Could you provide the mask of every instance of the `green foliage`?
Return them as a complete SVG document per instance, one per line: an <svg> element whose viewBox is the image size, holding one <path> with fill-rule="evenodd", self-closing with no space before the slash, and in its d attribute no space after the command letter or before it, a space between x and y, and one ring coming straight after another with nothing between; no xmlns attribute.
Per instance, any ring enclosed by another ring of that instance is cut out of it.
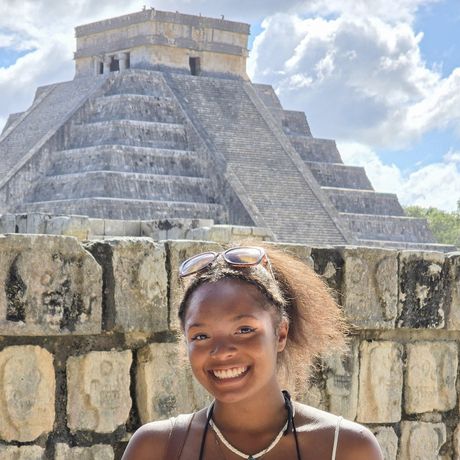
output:
<svg viewBox="0 0 460 460"><path fill-rule="evenodd" d="M418 206L409 206L404 208L407 216L413 217L426 218L430 228L434 235L438 243L451 244L460 249L460 199L457 203L457 210L452 212L443 211L433 207L425 208Z"/></svg>

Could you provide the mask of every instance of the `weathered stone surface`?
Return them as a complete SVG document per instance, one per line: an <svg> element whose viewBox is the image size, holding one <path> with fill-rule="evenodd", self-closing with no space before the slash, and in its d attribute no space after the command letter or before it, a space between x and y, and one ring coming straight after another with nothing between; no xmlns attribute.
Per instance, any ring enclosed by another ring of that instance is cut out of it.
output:
<svg viewBox="0 0 460 460"><path fill-rule="evenodd" d="M454 460L459 460L460 458L460 423L456 428L454 432L453 440L454 454Z"/></svg>
<svg viewBox="0 0 460 460"><path fill-rule="evenodd" d="M0 215L0 234L11 233L15 233L16 231L16 216L13 214L4 214Z"/></svg>
<svg viewBox="0 0 460 460"><path fill-rule="evenodd" d="M127 332L147 332L152 333L167 330L168 324L166 255L164 244L155 243L149 238L141 238L114 238L86 244L88 249L103 266L105 291L104 299L105 309L104 328Z"/></svg>
<svg viewBox="0 0 460 460"><path fill-rule="evenodd" d="M363 341L360 346L360 364L359 387L357 421L364 423L395 423L401 420L402 387L403 381L402 346L398 343L387 341Z"/></svg>
<svg viewBox="0 0 460 460"><path fill-rule="evenodd" d="M193 377L185 355L180 350L180 345L172 343L158 343L149 345L141 349L138 354L136 382L136 392L138 408L142 423L154 420L167 418L180 413L185 413L202 408L210 401L210 397Z"/></svg>
<svg viewBox="0 0 460 460"><path fill-rule="evenodd" d="M101 302L102 282L101 269L92 256L81 247L75 238L45 235L7 235L0 238L0 333L4 335L48 335L79 334L95 334L101 332Z"/></svg>
<svg viewBox="0 0 460 460"><path fill-rule="evenodd" d="M72 448L67 445L59 442L56 446L54 459L57 460L114 460L114 453L112 447L108 445L104 445L100 444L89 447L74 447Z"/></svg>
<svg viewBox="0 0 460 460"><path fill-rule="evenodd" d="M25 345L27 346L10 346L0 352L0 439L11 441L30 442L42 435L52 431L55 417L55 376L53 364L53 356L46 350L37 346Z"/></svg>
<svg viewBox="0 0 460 460"><path fill-rule="evenodd" d="M222 247L219 243L196 241L168 241L166 245L169 256L169 263L170 271L169 276L170 296L169 300L170 310L170 328L180 330L180 324L178 318L178 309L181 296L187 283L187 279L181 281L178 274L179 268L182 262L193 255L209 251L219 252L222 251Z"/></svg>
<svg viewBox="0 0 460 460"><path fill-rule="evenodd" d="M433 252L424 252L402 251L400 255L399 286L399 302L397 326L407 328L443 328L445 320L444 307L448 277L444 263L445 258L444 254Z"/></svg>
<svg viewBox="0 0 460 460"><path fill-rule="evenodd" d="M358 350L359 348L357 340L353 340L350 345L350 350L345 356L335 355L325 360L326 390L329 401L329 406L328 410L336 415L340 415L348 419L353 420L356 418L358 398L358 383L359 369Z"/></svg>
<svg viewBox="0 0 460 460"><path fill-rule="evenodd" d="M24 446L20 447L14 446L0 446L0 458L3 460L45 460L45 449L41 447L37 446Z"/></svg>
<svg viewBox="0 0 460 460"><path fill-rule="evenodd" d="M311 253L314 263L314 268L315 272L322 276L322 277L331 289L332 294L335 296L337 301L342 304L341 294L342 286L344 261L339 249L327 248L312 248Z"/></svg>
<svg viewBox="0 0 460 460"><path fill-rule="evenodd" d="M397 456L398 446L398 438L393 428L389 427L376 427L372 429L372 430L380 446L385 460L396 460Z"/></svg>
<svg viewBox="0 0 460 460"><path fill-rule="evenodd" d="M439 450L446 441L446 428L444 424L440 423L408 422L401 422L401 431L400 454L397 460L410 460L439 459Z"/></svg>
<svg viewBox="0 0 460 460"><path fill-rule="evenodd" d="M458 348L456 342L419 342L407 344L407 366L404 392L405 396L405 411L409 414L437 411L446 411L454 408L457 400L456 389L456 379L458 363Z"/></svg>
<svg viewBox="0 0 460 460"><path fill-rule="evenodd" d="M388 250L364 248L347 248L342 252L345 261L344 270L343 304L348 320L359 328L393 328L397 314L398 294L398 267L397 252Z"/></svg>
<svg viewBox="0 0 460 460"><path fill-rule="evenodd" d="M76 237L80 240L84 240L88 239L90 231L89 218L85 216L53 216L49 218L46 227L46 233L50 234L72 236Z"/></svg>
<svg viewBox="0 0 460 460"><path fill-rule="evenodd" d="M460 330L460 252L456 252L447 255L446 259L447 265L447 270L450 281L450 288L448 291L448 298L446 302L446 328L452 330Z"/></svg>
<svg viewBox="0 0 460 460"><path fill-rule="evenodd" d="M311 248L307 246L299 244L291 243L272 243L268 243L277 249L282 251L293 256L308 265L312 268L314 267L314 263L313 259L311 255Z"/></svg>
<svg viewBox="0 0 460 460"><path fill-rule="evenodd" d="M108 433L113 431L119 426L124 424L127 420L132 403L129 390L130 384L130 368L132 360L132 351L95 351L82 356L69 358L67 364L67 377L68 399L67 403L68 423L69 428L74 432L78 430L89 430L101 433Z"/></svg>

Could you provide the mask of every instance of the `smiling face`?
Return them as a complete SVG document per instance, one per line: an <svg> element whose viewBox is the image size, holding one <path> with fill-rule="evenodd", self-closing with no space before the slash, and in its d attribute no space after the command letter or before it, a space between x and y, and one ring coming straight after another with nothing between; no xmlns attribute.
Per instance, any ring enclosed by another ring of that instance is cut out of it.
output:
<svg viewBox="0 0 460 460"><path fill-rule="evenodd" d="M220 402L237 402L256 395L262 396L265 391L280 391L276 376L277 356L285 347L288 329L287 322L277 320L275 311L263 294L253 285L234 279L223 279L214 283L207 283L200 286L193 292L189 299L185 316L184 326L189 358L194 374L200 383Z"/></svg>

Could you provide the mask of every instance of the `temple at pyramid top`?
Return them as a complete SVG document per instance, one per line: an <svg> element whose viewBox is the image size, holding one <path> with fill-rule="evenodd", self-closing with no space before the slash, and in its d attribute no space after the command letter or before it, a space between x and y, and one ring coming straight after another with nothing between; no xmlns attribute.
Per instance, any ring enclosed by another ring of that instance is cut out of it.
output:
<svg viewBox="0 0 460 460"><path fill-rule="evenodd" d="M249 30L248 24L219 19L160 11L150 8L139 12L76 27L77 49L75 53L76 77L103 74L132 67L137 68L157 70L166 68L179 69L195 75L232 75L247 79L246 70L247 49Z"/></svg>
<svg viewBox="0 0 460 460"><path fill-rule="evenodd" d="M344 164L334 140L313 137L305 113L284 109L271 85L253 84L246 75L248 24L148 9L139 12L77 27L76 74L73 80L39 87L30 109L10 115L0 137L0 215L0 233L3 221L14 222L23 214L30 216L38 232L49 232L46 216L79 215L92 219L130 222L155 221L167 226L168 219L203 220L208 222L266 228L275 240L313 245L345 245L350 244L421 249L447 249L436 244L425 220L407 217L395 194L375 192L363 168ZM30 231L21 224L15 223L12 231Z"/></svg>

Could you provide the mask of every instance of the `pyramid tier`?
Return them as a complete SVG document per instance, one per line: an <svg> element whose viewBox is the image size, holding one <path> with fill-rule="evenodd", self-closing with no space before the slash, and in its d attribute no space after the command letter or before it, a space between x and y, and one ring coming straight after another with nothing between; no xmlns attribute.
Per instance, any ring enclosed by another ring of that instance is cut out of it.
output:
<svg viewBox="0 0 460 460"><path fill-rule="evenodd" d="M119 172L109 171L95 171L52 176L47 176L40 181L28 201L32 202L41 201L97 197L111 197L131 199L152 200L179 201L214 202L214 193L211 180L206 178Z"/></svg>

